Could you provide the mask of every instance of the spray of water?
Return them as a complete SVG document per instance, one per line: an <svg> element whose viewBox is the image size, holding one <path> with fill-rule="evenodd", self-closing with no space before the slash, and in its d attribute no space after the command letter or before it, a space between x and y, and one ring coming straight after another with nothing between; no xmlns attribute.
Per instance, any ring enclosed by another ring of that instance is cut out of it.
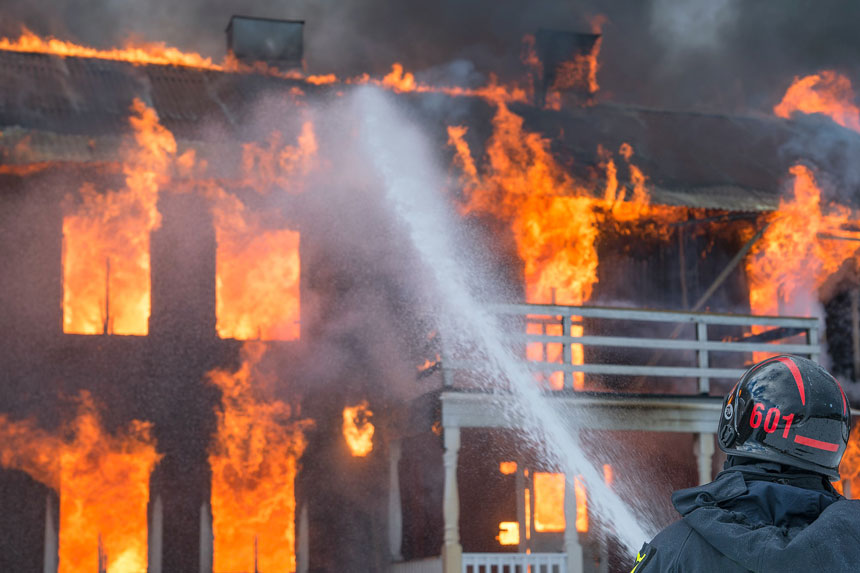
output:
<svg viewBox="0 0 860 573"><path fill-rule="evenodd" d="M616 537L631 549L639 548L647 532L625 503L603 481L602 472L587 460L577 437L570 424L537 385L528 369L508 345L496 317L487 310L479 294L488 290L477 282L474 272L476 254L467 252L467 247L454 238L458 236L457 221L440 190L445 188L444 176L421 131L398 110L388 94L370 86L355 91L353 105L361 122L359 140L368 162L375 170L385 190L389 204L406 229L423 265L429 271L440 307L441 330L447 346L459 346L480 357L480 377L504 406L510 418L520 420L529 438L542 447L550 464L563 470L569 479L581 474L589 490L589 500ZM588 426L580 420L579 425Z"/></svg>

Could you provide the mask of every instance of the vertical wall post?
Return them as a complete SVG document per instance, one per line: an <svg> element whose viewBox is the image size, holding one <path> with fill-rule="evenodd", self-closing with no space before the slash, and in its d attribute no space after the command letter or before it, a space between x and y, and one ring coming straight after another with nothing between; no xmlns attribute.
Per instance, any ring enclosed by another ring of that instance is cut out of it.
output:
<svg viewBox="0 0 860 573"><path fill-rule="evenodd" d="M517 511L517 521L519 525L519 544L518 551L525 554L528 548L526 536L526 529L529 525L526 523L525 494L525 480L524 469L520 460L517 460L518 468L517 466L515 485L516 489Z"/></svg>
<svg viewBox="0 0 860 573"><path fill-rule="evenodd" d="M297 530L296 556L297 560L297 573L308 573L309 569L309 526L308 505L304 504L301 510Z"/></svg>
<svg viewBox="0 0 860 573"><path fill-rule="evenodd" d="M445 474L443 506L444 530L442 553L443 573L462 573L462 548L459 535L459 498L457 476L458 453L460 446L460 428L456 426L443 426L445 451L443 455L444 470Z"/></svg>
<svg viewBox="0 0 860 573"><path fill-rule="evenodd" d="M820 353L819 338L818 325L815 325L808 330L807 335L807 341L809 345L813 347L810 353L810 359L813 361L818 362Z"/></svg>
<svg viewBox="0 0 860 573"><path fill-rule="evenodd" d="M698 351L698 362L699 368L704 370L709 368L709 361L708 350L704 346L708 341L707 324L704 322L697 322L697 340L700 342L701 346ZM709 394L709 378L703 374L699 376L698 387L699 394Z"/></svg>
<svg viewBox="0 0 860 573"><path fill-rule="evenodd" d="M204 501L200 513L200 531L199 554L200 573L212 573L213 569L213 558L214 542L212 518L211 508L208 501Z"/></svg>
<svg viewBox="0 0 860 573"><path fill-rule="evenodd" d="M400 439L393 439L389 444L389 497L388 501L389 517L388 521L389 533L389 545L391 561L396 562L402 561L401 547L402 543L402 525L403 521L399 477L399 463L402 453L402 444Z"/></svg>
<svg viewBox="0 0 860 573"><path fill-rule="evenodd" d="M583 550L579 540L579 534L576 528L577 508L574 481L574 476L568 475L565 483L564 506L565 521L564 542L564 549L567 556L567 566L566 573L582 573L584 569L583 566Z"/></svg>
<svg viewBox="0 0 860 573"><path fill-rule="evenodd" d="M152 506L148 535L148 566L147 573L162 573L163 533L163 506L161 496L157 495Z"/></svg>
<svg viewBox="0 0 860 573"><path fill-rule="evenodd" d="M562 337L569 337L568 341L563 343L563 363L568 366L572 364L572 317L569 315L562 315ZM563 375L564 377L564 389L574 389L574 373L565 371Z"/></svg>
<svg viewBox="0 0 860 573"><path fill-rule="evenodd" d="M854 381L860 379L860 289L855 288L850 291L851 324L852 326L852 348Z"/></svg>
<svg viewBox="0 0 860 573"><path fill-rule="evenodd" d="M46 497L45 521L44 550L43 569L44 573L57 573L58 567L58 560L59 543L58 528L55 515L55 505L50 492Z"/></svg>
<svg viewBox="0 0 860 573"><path fill-rule="evenodd" d="M714 442L714 433L700 433L695 436L694 452L696 456L698 469L699 485L703 485L712 481L712 459L715 451Z"/></svg>

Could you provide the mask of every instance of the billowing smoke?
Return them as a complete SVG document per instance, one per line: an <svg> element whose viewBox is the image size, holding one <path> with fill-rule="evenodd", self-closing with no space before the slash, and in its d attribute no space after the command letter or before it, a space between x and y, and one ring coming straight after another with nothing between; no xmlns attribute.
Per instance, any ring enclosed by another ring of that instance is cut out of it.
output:
<svg viewBox="0 0 860 573"><path fill-rule="evenodd" d="M604 98L659 107L770 111L794 76L829 67L852 73L860 43L855 27L860 11L857 3L771 2L648 0L562 2L558 0L441 1L428 3L387 2L376 0L346 3L304 0L276 5L261 0L167 1L94 0L84 3L11 0L3 3L0 33L15 36L23 25L39 33L103 47L121 44L130 39L165 43L220 59L225 51L223 30L232 14L306 20L305 55L310 72L334 74L384 73L395 60L416 71L428 70L433 80L478 82L492 71L507 79L523 73L519 59L522 36L543 27L590 31L590 21L599 14L606 15L599 77Z"/></svg>

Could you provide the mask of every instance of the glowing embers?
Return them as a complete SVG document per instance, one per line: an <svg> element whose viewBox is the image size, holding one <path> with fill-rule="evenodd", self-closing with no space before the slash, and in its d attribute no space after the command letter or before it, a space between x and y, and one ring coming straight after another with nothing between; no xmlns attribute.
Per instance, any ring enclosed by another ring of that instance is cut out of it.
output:
<svg viewBox="0 0 860 573"><path fill-rule="evenodd" d="M150 232L160 224L157 206L159 187L171 166L176 152L176 143L171 133L162 127L155 112L139 100L134 100L130 121L134 131L136 146L125 150L123 168L125 187L116 191L98 192L93 185L84 185L77 199L70 196L66 202L66 214L63 221L63 331L75 334L112 334L147 335L151 303L150 264Z"/></svg>
<svg viewBox="0 0 860 573"><path fill-rule="evenodd" d="M345 407L342 414L343 418L342 427L344 438L353 457L363 457L368 455L373 449L373 438L375 430L374 426L370 420L374 413L369 408L366 400L362 400L358 405L350 407Z"/></svg>
<svg viewBox="0 0 860 573"><path fill-rule="evenodd" d="M39 429L32 421L14 422L0 415L0 440L5 446L0 452L0 462L3 466L21 470L58 491L60 500L59 545L59 573L67 573L94 570L102 552L107 573L123 573L146 570L147 564L147 509L150 473L159 459L148 423L133 421L127 429L112 435L103 430L98 412L89 396L85 394L80 399L77 416L69 425L55 434Z"/></svg>
<svg viewBox="0 0 860 573"><path fill-rule="evenodd" d="M212 474L212 507L214 542L214 571L246 571L254 569L255 560L260 571L295 571L295 480L299 460L305 448L304 430L311 422L296 418L290 405L272 396L273 381L264 374L261 364L265 351L263 343L247 343L242 350L243 365L235 373L215 369L208 377L222 392L221 408L217 412L217 431L209 458Z"/></svg>

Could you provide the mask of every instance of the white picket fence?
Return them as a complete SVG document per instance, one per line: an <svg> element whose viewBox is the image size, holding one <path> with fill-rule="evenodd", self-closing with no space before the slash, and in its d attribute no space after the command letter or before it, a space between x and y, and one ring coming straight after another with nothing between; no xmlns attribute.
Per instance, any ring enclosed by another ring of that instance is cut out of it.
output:
<svg viewBox="0 0 860 573"><path fill-rule="evenodd" d="M464 553L462 557L462 573L566 573L567 555L563 553Z"/></svg>

